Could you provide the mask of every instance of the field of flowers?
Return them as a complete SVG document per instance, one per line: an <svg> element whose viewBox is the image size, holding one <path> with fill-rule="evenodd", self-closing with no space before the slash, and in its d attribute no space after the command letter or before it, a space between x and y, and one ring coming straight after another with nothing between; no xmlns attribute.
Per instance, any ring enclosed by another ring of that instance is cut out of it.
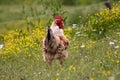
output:
<svg viewBox="0 0 120 80"><path fill-rule="evenodd" d="M34 28L32 29L25 28L20 30L20 29L15 30L11 31L6 34L0 34L0 80L120 80L120 8L116 5L111 11L104 9L94 14L90 15L87 16L85 20L86 22L82 24L74 24L70 27L64 28L64 30L65 34L70 41L70 45L68 49L69 57L64 64L64 66L61 66L58 61L54 61L52 67L52 68L46 63L43 61L42 54L43 53L42 48L42 40L44 37L46 33L46 29L44 20L38 24L34 21L32 21L32 25L34 25Z"/></svg>

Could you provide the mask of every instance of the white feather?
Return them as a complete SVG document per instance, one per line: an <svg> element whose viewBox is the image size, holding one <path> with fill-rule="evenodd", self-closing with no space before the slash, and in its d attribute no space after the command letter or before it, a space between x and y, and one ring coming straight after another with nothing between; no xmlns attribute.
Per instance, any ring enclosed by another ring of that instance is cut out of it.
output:
<svg viewBox="0 0 120 80"><path fill-rule="evenodd" d="M52 26L51 27L51 28L53 32L53 34L57 35L55 36L60 36L64 35L64 34L62 29L58 29L60 28L56 25Z"/></svg>

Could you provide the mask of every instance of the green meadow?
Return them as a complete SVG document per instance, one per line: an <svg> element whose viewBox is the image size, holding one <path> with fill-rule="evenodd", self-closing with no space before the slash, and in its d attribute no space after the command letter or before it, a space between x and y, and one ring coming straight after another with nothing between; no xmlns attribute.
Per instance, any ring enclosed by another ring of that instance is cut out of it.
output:
<svg viewBox="0 0 120 80"><path fill-rule="evenodd" d="M14 0L11 2L8 0L4 0L6 1L1 0L0 3L0 80L120 80L120 4L120 0L113 1L111 0L112 10L107 9L102 0L95 1L79 0L74 1L70 0L72 2L65 2L69 0L67 0L62 3L56 0L51 0L50 2L47 0L34 0L36 1L30 0L31 1L23 0L20 1ZM42 45L42 41L46 34L46 26L50 25L53 19L53 15L59 12L63 16L65 20L64 25L64 33L69 40L70 44L67 50L68 52L68 58L65 62L63 66L57 60L53 61L52 66L50 66L45 62L43 60L42 53L43 55Z"/></svg>

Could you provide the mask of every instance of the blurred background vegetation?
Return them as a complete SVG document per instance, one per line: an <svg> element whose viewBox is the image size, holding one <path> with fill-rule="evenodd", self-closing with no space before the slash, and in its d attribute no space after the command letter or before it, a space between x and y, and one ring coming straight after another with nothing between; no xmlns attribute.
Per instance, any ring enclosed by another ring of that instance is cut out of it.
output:
<svg viewBox="0 0 120 80"><path fill-rule="evenodd" d="M94 14L94 13L99 11L101 7L102 8L105 8L104 1L105 0L49 0L46 2L45 2L46 0L14 0L0 0L0 29L1 27L0 33L5 33L11 30L20 28L20 29L27 25L28 24L33 26L33 24L27 22L29 22L28 18L29 19L40 21L41 18L47 21L51 21L49 20L51 19L53 14L57 12L54 11L58 11L61 12L62 16L66 19L65 24L65 26L71 26L73 24L79 24L87 20L83 19L89 14ZM118 1L116 0L110 0L111 4L115 1ZM59 5L60 4L56 2L59 2L64 5L63 6ZM26 20L27 24L25 26L25 22ZM52 5L51 7L49 6ZM46 22L49 23L51 22ZM42 8L41 6L42 4ZM44 26L46 26L45 24ZM48 12L49 11L51 12Z"/></svg>
<svg viewBox="0 0 120 80"><path fill-rule="evenodd" d="M97 1L93 0L60 0L62 1L64 5L86 5L95 3L103 1L104 0L95 0ZM42 1L40 0L28 0L30 1L24 0L11 0L13 1L7 0L0 0L0 4L9 4L7 5L14 4L20 4L22 2L27 1L27 3L34 3Z"/></svg>

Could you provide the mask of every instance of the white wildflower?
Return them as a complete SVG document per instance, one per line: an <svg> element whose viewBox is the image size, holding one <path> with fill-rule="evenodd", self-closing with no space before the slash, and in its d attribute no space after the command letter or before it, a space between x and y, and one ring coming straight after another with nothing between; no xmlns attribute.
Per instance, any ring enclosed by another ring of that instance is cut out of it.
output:
<svg viewBox="0 0 120 80"><path fill-rule="evenodd" d="M115 42L117 42L117 40L112 40Z"/></svg>
<svg viewBox="0 0 120 80"><path fill-rule="evenodd" d="M50 74L48 72L47 76L50 77Z"/></svg>
<svg viewBox="0 0 120 80"><path fill-rule="evenodd" d="M85 46L86 45L81 45L81 48L84 48Z"/></svg>
<svg viewBox="0 0 120 80"><path fill-rule="evenodd" d="M111 76L111 78L110 76L108 80L115 80L115 76Z"/></svg>
<svg viewBox="0 0 120 80"><path fill-rule="evenodd" d="M85 56L85 58L88 58L88 56Z"/></svg>
<svg viewBox="0 0 120 80"><path fill-rule="evenodd" d="M76 35L79 36L80 36L80 34Z"/></svg>
<svg viewBox="0 0 120 80"><path fill-rule="evenodd" d="M109 44L111 45L116 44L114 42L110 41Z"/></svg>
<svg viewBox="0 0 120 80"><path fill-rule="evenodd" d="M76 36L78 34L80 34L80 32L76 32Z"/></svg>
<svg viewBox="0 0 120 80"><path fill-rule="evenodd" d="M118 46L113 47L116 49L117 49L120 47Z"/></svg>
<svg viewBox="0 0 120 80"><path fill-rule="evenodd" d="M103 33L101 32L103 31L99 31L99 34Z"/></svg>
<svg viewBox="0 0 120 80"><path fill-rule="evenodd" d="M78 32L74 33L78 36L80 36L80 32Z"/></svg>
<svg viewBox="0 0 120 80"><path fill-rule="evenodd" d="M77 26L76 25L78 24L73 24L72 28L76 28Z"/></svg>
<svg viewBox="0 0 120 80"><path fill-rule="evenodd" d="M38 74L41 74L41 72L38 72Z"/></svg>
<svg viewBox="0 0 120 80"><path fill-rule="evenodd" d="M2 44L0 44L0 49L2 49L4 45Z"/></svg>
<svg viewBox="0 0 120 80"><path fill-rule="evenodd" d="M90 69L93 71L95 71L95 68Z"/></svg>

